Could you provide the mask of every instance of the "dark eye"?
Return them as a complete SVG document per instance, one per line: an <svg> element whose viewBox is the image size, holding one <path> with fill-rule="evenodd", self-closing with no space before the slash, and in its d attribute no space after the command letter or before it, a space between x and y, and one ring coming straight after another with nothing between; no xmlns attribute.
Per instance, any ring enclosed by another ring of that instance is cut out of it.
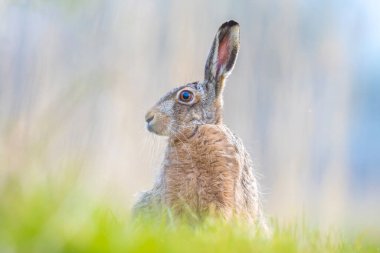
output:
<svg viewBox="0 0 380 253"><path fill-rule="evenodd" d="M179 97L180 101L187 103L191 102L193 100L194 96L194 95L191 91L187 90L184 90L180 92Z"/></svg>

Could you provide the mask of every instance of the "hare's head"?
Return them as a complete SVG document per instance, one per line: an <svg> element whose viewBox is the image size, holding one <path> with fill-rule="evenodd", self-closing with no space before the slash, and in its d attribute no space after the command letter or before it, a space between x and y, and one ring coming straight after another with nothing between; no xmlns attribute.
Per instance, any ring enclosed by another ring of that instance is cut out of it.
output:
<svg viewBox="0 0 380 253"><path fill-rule="evenodd" d="M222 110L223 100L222 95L225 81L232 71L236 60L239 49L239 24L233 20L225 23L219 28L212 45L205 67L205 80L203 81L190 83L174 89L164 96L158 102L146 115L146 119L148 130L159 135L170 136L176 136L181 135L186 136L193 135L197 130L199 125L206 124L220 124L222 120Z"/></svg>

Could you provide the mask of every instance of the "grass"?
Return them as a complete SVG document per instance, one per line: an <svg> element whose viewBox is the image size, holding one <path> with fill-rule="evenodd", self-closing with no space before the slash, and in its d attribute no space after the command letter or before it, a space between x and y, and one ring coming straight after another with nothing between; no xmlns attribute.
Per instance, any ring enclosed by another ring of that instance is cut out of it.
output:
<svg viewBox="0 0 380 253"><path fill-rule="evenodd" d="M199 227L192 227L184 224L168 225L158 222L140 220L136 221L131 220L128 214L128 209L110 202L95 200L78 191L73 184L40 184L40 186L27 187L17 180L7 180L0 191L0 252L185 252L300 252L304 253L313 252L380 252L380 243L364 235L349 239L340 238L337 233L328 235L320 233L316 230L308 227L304 221L285 226L272 222L273 236L269 239L259 234L255 234L247 227L241 224L224 224L216 220L209 220Z"/></svg>

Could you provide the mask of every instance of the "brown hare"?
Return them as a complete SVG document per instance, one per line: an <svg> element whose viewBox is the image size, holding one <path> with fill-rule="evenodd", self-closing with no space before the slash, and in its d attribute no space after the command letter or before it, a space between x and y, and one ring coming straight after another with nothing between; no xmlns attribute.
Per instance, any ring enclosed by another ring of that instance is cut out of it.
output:
<svg viewBox="0 0 380 253"><path fill-rule="evenodd" d="M210 215L218 216L226 220L241 219L256 224L265 229L265 225L260 202L257 180L254 174L252 162L240 139L233 134L222 122L223 93L225 82L233 70L239 49L239 24L231 20L220 27L213 42L205 67L205 80L200 82L193 82L174 89L164 96L158 102L145 116L149 132L169 137L164 160L161 167L159 176L152 190L142 193L134 208L134 214L152 213L165 209L174 217L189 217L201 220Z"/></svg>

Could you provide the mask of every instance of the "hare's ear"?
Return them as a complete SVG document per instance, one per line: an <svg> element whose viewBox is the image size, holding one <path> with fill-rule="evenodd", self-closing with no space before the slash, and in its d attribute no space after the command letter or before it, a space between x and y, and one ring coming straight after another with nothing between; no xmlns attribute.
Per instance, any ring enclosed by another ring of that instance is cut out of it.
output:
<svg viewBox="0 0 380 253"><path fill-rule="evenodd" d="M239 38L239 24L232 20L222 24L217 33L213 42L212 47L208 56L205 68L205 80L212 84L216 85L217 95L221 91L223 87L217 87L223 85L223 82L231 73L235 64L240 45Z"/></svg>

